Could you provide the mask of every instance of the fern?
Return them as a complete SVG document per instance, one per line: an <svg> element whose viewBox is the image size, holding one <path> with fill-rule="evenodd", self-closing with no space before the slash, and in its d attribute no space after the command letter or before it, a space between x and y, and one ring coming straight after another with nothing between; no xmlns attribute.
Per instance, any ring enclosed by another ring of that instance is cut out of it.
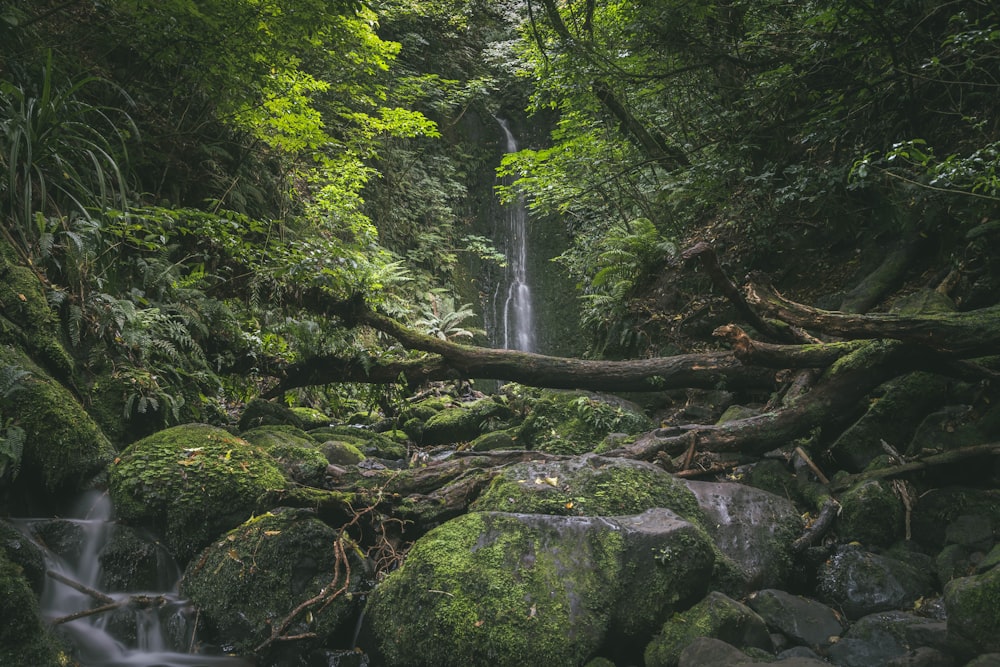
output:
<svg viewBox="0 0 1000 667"><path fill-rule="evenodd" d="M13 424L12 420L4 418L2 408L0 408L0 480L9 474L11 480L17 477L20 468L26 436L24 430ZM5 399L15 392L24 388L20 382L31 374L17 365L0 366L0 397Z"/></svg>

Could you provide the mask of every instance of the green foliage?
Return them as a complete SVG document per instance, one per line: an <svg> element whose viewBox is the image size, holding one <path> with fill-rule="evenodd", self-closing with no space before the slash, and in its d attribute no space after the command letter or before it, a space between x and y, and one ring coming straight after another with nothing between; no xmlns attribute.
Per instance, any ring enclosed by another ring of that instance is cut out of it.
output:
<svg viewBox="0 0 1000 667"><path fill-rule="evenodd" d="M442 340L473 339L477 333L484 334L482 330L472 330L461 327L462 322L477 315L468 303L454 308L448 299L442 299L440 295L432 293L430 297L430 303L422 307L420 311L420 317L416 320L415 325L427 333Z"/></svg>
<svg viewBox="0 0 1000 667"><path fill-rule="evenodd" d="M5 418L4 412L0 408L0 479L7 477L11 480L15 479L19 473L25 442L25 431L10 420ZM28 371L15 365L0 366L0 399L5 399L14 392L23 388L19 381L29 375Z"/></svg>

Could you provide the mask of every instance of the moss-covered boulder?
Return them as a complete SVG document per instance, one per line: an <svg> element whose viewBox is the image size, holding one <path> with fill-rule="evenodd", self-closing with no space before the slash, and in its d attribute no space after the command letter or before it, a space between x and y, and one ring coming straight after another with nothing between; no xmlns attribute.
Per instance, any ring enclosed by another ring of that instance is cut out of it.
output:
<svg viewBox="0 0 1000 667"><path fill-rule="evenodd" d="M34 271L18 264L8 244L0 240L0 346L9 345L25 351L31 359L57 380L66 383L71 381L74 363L57 336L59 327L55 316L49 305L42 283Z"/></svg>
<svg viewBox="0 0 1000 667"><path fill-rule="evenodd" d="M354 546L330 527L308 510L279 509L250 519L218 540L187 566L180 589L199 609L203 636L218 644L232 646L236 653L247 656L271 637L272 629L280 627L299 609L283 631L286 636L312 634L311 638L294 642L277 642L262 656L267 664L278 664L277 652L289 664L295 662L283 650L287 648L298 657L323 646L341 647L349 641L355 625L358 600L353 594L364 579L365 568ZM338 593L347 580L345 565L350 565L350 587Z"/></svg>
<svg viewBox="0 0 1000 667"><path fill-rule="evenodd" d="M683 650L697 638L708 637L720 640L740 649L752 647L767 650L772 650L772 642L765 623L758 614L745 605L718 592L712 592L700 602L684 612L676 614L663 625L659 633L646 647L644 658L646 667L677 667Z"/></svg>
<svg viewBox="0 0 1000 667"><path fill-rule="evenodd" d="M637 514L654 507L669 508L688 520L700 523L702 518L695 496L676 478L655 465L639 461L587 454L563 460L522 462L506 467L470 507L476 511L495 511L574 516L608 516Z"/></svg>
<svg viewBox="0 0 1000 667"><path fill-rule="evenodd" d="M531 410L519 428L517 439L523 449L535 449L558 454L580 454L596 450L609 433L621 433L633 435L653 429L653 423L638 406L615 396L582 391L524 390L534 399L526 402Z"/></svg>
<svg viewBox="0 0 1000 667"><path fill-rule="evenodd" d="M392 431L385 433L377 432L373 430L356 426L341 425L324 427L313 429L307 433L320 444L330 441L345 442L353 445L367 457L372 457L390 460L397 460L405 458L407 454L406 441L406 435L398 431Z"/></svg>
<svg viewBox="0 0 1000 667"><path fill-rule="evenodd" d="M330 417L321 411L314 408L300 406L291 408L292 413L300 420L303 430L309 430L315 428L319 428L330 424L332 420Z"/></svg>
<svg viewBox="0 0 1000 667"><path fill-rule="evenodd" d="M331 440L322 444L320 448L325 460L332 464L344 466L349 465L356 465L367 458L356 445L347 442Z"/></svg>
<svg viewBox="0 0 1000 667"><path fill-rule="evenodd" d="M876 458L885 453L882 441L892 443L903 449L912 438L923 417L940 403L949 392L949 380L929 373L918 372L906 375L887 383L883 394L871 403L866 413L840 435L830 448L830 452L837 462L843 469L853 472L861 472Z"/></svg>
<svg viewBox="0 0 1000 667"><path fill-rule="evenodd" d="M877 479L857 484L844 493L840 499L842 510L838 518L838 534L841 541L847 542L856 541L870 547L887 547L903 537L905 530L905 507L901 498L895 494L890 483Z"/></svg>
<svg viewBox="0 0 1000 667"><path fill-rule="evenodd" d="M402 566L374 590L368 608L374 640L389 666L518 664L581 665L596 653L607 640L616 642L648 632L673 611L703 592L713 562L711 545L697 529L668 510L653 510L640 516L615 518L569 517L499 513L469 513L445 523L417 541Z"/></svg>
<svg viewBox="0 0 1000 667"><path fill-rule="evenodd" d="M425 421L421 430L420 440L421 444L429 445L456 444L472 440L484 432L492 430L490 421L499 423L510 416L510 409L503 403L488 397L471 403L455 405L436 412Z"/></svg>
<svg viewBox="0 0 1000 667"><path fill-rule="evenodd" d="M0 617L3 621L0 625L0 664L13 666L60 667L71 663L61 644L47 629L40 616L36 594L25 577L22 567L9 559L5 547L0 543Z"/></svg>
<svg viewBox="0 0 1000 667"><path fill-rule="evenodd" d="M911 562L890 556L868 552L852 545L839 547L833 555L822 564L817 574L817 592L820 600L839 609L851 620L877 612L911 607L917 600L934 592L936 583L934 574L925 562Z"/></svg>
<svg viewBox="0 0 1000 667"><path fill-rule="evenodd" d="M14 480L12 497L20 499L24 506L17 509L23 512L39 513L75 496L93 482L95 477L104 471L115 455L114 448L72 393L24 355L12 348L0 346L0 366L14 365L28 373L17 382L20 388L5 397L2 412L4 418L13 420L25 433L19 476Z"/></svg>
<svg viewBox="0 0 1000 667"><path fill-rule="evenodd" d="M271 456L290 480L307 486L322 487L326 477L328 461L313 438L303 431L292 426L262 426L243 433L241 437L251 444L262 448Z"/></svg>
<svg viewBox="0 0 1000 667"><path fill-rule="evenodd" d="M220 534L240 524L256 510L258 498L269 489L284 488L286 481L279 467L264 450L219 428L206 425L190 424L164 430L137 442L126 449L110 472L110 491L119 519L151 529L162 536L164 543L179 562L183 563Z"/></svg>
<svg viewBox="0 0 1000 667"><path fill-rule="evenodd" d="M1000 567L996 567L982 574L955 579L948 583L944 591L945 604L948 615L948 630L974 649L974 653L987 653L1000 651Z"/></svg>

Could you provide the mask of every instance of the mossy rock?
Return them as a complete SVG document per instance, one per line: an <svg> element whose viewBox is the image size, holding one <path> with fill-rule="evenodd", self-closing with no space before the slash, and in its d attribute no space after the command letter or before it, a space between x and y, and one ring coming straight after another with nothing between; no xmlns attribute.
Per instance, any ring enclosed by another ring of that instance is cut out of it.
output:
<svg viewBox="0 0 1000 667"><path fill-rule="evenodd" d="M712 564L710 543L692 525L667 510L656 509L638 517L601 518L471 512L435 528L416 542L402 567L388 576L373 593L368 608L374 638L388 666L498 664L581 665L605 643L649 631L683 602L702 591Z"/></svg>
<svg viewBox="0 0 1000 667"><path fill-rule="evenodd" d="M249 655L271 635L271 629L279 625L300 605L330 585L330 600L317 601L297 615L286 631L286 635L315 634L313 638L290 642L278 642L262 657L267 664L278 662L273 653L278 652L291 664L290 657L281 652L282 644L290 645L296 656L300 656L315 648L349 640L354 627L357 599L353 594L365 578L365 567L355 546L345 537L342 544L351 572L351 588L338 595L332 595L345 580L345 562L339 562L334 546L342 537L308 510L284 508L250 519L218 540L186 568L180 590L197 606L207 639L231 647L239 655ZM338 572L339 580L331 586Z"/></svg>
<svg viewBox="0 0 1000 667"><path fill-rule="evenodd" d="M988 517L995 530L1000 531L1000 490L959 487L946 487L948 488L933 489L922 495L919 501L914 508L911 521L914 540L932 551L940 550L946 542L948 526L961 516L979 516Z"/></svg>
<svg viewBox="0 0 1000 667"><path fill-rule="evenodd" d="M49 631L40 616L36 594L25 577L22 567L9 559L4 546L0 543L0 618L4 619L0 626L0 664L15 666L48 667L63 667L71 662L59 640Z"/></svg>
<svg viewBox="0 0 1000 667"><path fill-rule="evenodd" d="M664 624L660 632L645 649L645 666L650 667L674 667L678 665L681 653L691 642L700 637L708 637L720 640L741 649L752 647L768 650L772 650L772 643L764 620L747 606L718 592L712 592L703 600L685 612L677 614Z"/></svg>
<svg viewBox="0 0 1000 667"><path fill-rule="evenodd" d="M407 454L405 442L406 436L400 432L382 433L365 428L354 426L329 426L310 430L309 435L320 444L332 440L350 443L356 447L366 456L392 460L397 460L405 458ZM403 438L403 443L398 439L400 434Z"/></svg>
<svg viewBox="0 0 1000 667"><path fill-rule="evenodd" d="M303 431L291 426L262 426L243 433L241 437L249 443L260 447L266 451L282 469L288 479L300 484L317 487L323 486L326 475L328 461L313 438Z"/></svg>
<svg viewBox="0 0 1000 667"><path fill-rule="evenodd" d="M350 443L341 441L331 440L321 445L321 451L327 461L332 464L339 465L355 465L366 459L364 454L354 445Z"/></svg>
<svg viewBox="0 0 1000 667"><path fill-rule="evenodd" d="M902 499L894 493L891 485L885 481L873 480L857 484L846 491L840 498L842 510L837 520L837 530L839 538L845 542L857 541L867 546L887 547L903 537L905 526L905 508Z"/></svg>
<svg viewBox="0 0 1000 667"><path fill-rule="evenodd" d="M506 405L491 398L485 398L474 402L445 408L437 412L425 421L421 430L420 443L427 445L455 444L472 440L484 432L491 430L490 421L500 423L511 416L511 411Z"/></svg>
<svg viewBox="0 0 1000 667"><path fill-rule="evenodd" d="M1000 568L995 568L982 574L955 579L947 584L944 591L945 606L948 614L948 630L970 646L974 648L976 653L1000 652Z"/></svg>
<svg viewBox="0 0 1000 667"><path fill-rule="evenodd" d="M572 455L595 451L609 433L638 434L653 429L653 423L638 406L614 396L581 391L533 390L527 394L538 397L525 403L530 406L530 412L519 428L517 439L524 449L536 449L552 453Z"/></svg>
<svg viewBox="0 0 1000 667"><path fill-rule="evenodd" d="M26 351L31 358L59 381L67 383L73 378L74 362L59 339L54 333L60 331L58 322L48 303L45 291L36 274L28 268L15 263L6 243L0 241L0 345L11 344Z"/></svg>
<svg viewBox="0 0 1000 667"><path fill-rule="evenodd" d="M932 409L936 408L947 394L949 389L949 379L928 373L918 372L909 374L888 383L882 396L873 401L865 414L839 436L830 448L830 452L839 466L851 472L859 472L876 458L884 454L883 440L904 449L912 438L924 416Z"/></svg>
<svg viewBox="0 0 1000 667"><path fill-rule="evenodd" d="M497 511L574 516L609 516L637 514L654 507L668 508L690 521L700 524L703 518L695 497L681 482L660 468L644 462L587 454L573 459L549 461L530 461L507 466L471 506L473 511Z"/></svg>
<svg viewBox="0 0 1000 667"><path fill-rule="evenodd" d="M44 552L22 532L5 521L0 520L0 555L6 550L6 555L15 565L20 567L24 576L37 596L41 596L46 579L46 567Z"/></svg>
<svg viewBox="0 0 1000 667"><path fill-rule="evenodd" d="M471 442L469 446L470 450L478 452L501 450L517 449L517 445L509 429L482 434Z"/></svg>
<svg viewBox="0 0 1000 667"><path fill-rule="evenodd" d="M802 495L799 490L796 478L784 463L771 459L764 459L753 465L740 481L745 484L779 496L788 498L797 504L803 501Z"/></svg>
<svg viewBox="0 0 1000 667"><path fill-rule="evenodd" d="M303 422L292 409L281 403L257 398L250 401L245 407L238 421L238 427L241 432L247 431L261 426L280 425L289 425L300 429L303 428Z"/></svg>
<svg viewBox="0 0 1000 667"><path fill-rule="evenodd" d="M308 430L322 427L331 423L331 418L321 411L314 408L304 407L291 407L292 413L299 419L303 429Z"/></svg>
<svg viewBox="0 0 1000 667"><path fill-rule="evenodd" d="M109 488L119 518L151 529L161 535L165 544L179 562L183 563L223 532L238 525L249 517L257 507L257 499L268 490L286 487L286 481L280 469L267 452L219 428L207 425L191 424L167 429L137 442L126 449L111 470Z"/></svg>
<svg viewBox="0 0 1000 667"><path fill-rule="evenodd" d="M27 500L26 505L33 506L35 500L42 505L71 498L93 483L95 476L104 471L115 455L114 448L77 400L69 391L21 353L0 345L0 365L14 365L28 371L29 375L19 380L20 389L14 391L4 398L3 416L12 420L26 433L19 475L14 483L14 496Z"/></svg>

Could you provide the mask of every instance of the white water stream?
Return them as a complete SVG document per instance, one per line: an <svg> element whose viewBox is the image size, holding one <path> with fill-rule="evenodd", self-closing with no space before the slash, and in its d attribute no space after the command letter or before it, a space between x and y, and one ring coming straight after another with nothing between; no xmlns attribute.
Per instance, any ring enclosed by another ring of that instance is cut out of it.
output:
<svg viewBox="0 0 1000 667"><path fill-rule="evenodd" d="M528 243L527 236L527 211L522 199L518 197L517 201L508 204L504 209L507 236L506 251L508 265L505 274L506 294L502 310L502 348L531 352L536 351L532 297L527 274ZM496 119L505 133L507 154L518 151L518 144L506 121L502 119Z"/></svg>
<svg viewBox="0 0 1000 667"><path fill-rule="evenodd" d="M14 522L44 550L49 571L40 604L43 617L54 624L73 646L73 655L82 667L248 667L248 662L231 657L198 655L185 651L194 646L190 606L176 595L178 576L177 567L170 563L166 574L171 583L167 591L108 593L102 591L101 551L108 545L113 529L111 502L106 493L94 492L86 495L66 519L22 519ZM64 523L54 532L72 535L72 540L58 548L49 548L39 536L51 533L53 523ZM116 604L116 608L67 621L68 616ZM80 586L68 585L66 581L74 582ZM128 635L128 644L122 637Z"/></svg>

